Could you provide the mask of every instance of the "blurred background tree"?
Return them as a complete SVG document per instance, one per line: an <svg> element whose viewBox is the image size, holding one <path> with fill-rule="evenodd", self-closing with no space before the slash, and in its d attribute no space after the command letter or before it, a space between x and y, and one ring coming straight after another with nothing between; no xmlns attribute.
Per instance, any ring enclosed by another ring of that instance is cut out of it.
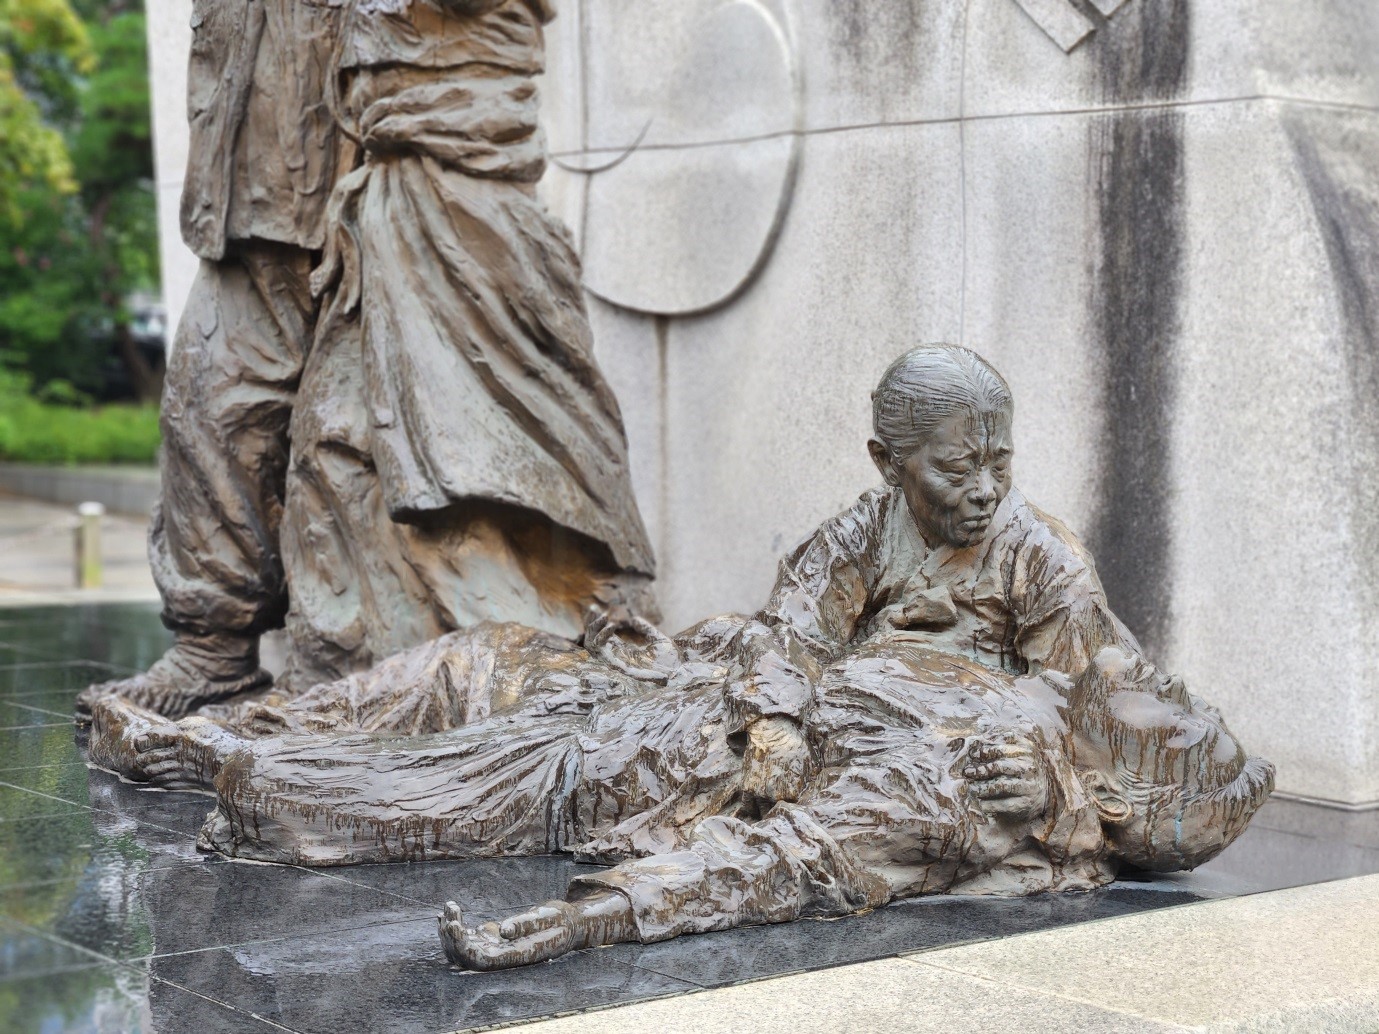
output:
<svg viewBox="0 0 1379 1034"><path fill-rule="evenodd" d="M30 396L52 405L72 407L112 399L156 400L161 386L161 326L144 327L129 302L141 295L156 299L159 273L145 28L142 0L0 0L0 379L0 400ZM0 426L0 456L5 450Z"/></svg>

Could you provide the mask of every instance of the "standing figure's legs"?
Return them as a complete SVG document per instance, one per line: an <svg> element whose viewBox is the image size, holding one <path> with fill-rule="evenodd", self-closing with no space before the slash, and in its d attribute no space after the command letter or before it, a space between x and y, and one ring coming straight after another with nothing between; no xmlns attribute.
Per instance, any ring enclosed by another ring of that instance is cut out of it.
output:
<svg viewBox="0 0 1379 1034"><path fill-rule="evenodd" d="M176 633L176 643L146 674L89 688L78 699L78 715L88 715L94 699L114 693L166 717L177 718L199 707L267 684L271 677L258 666L258 638L264 632L282 626L288 599L278 543L289 449L288 424L316 312L308 284L312 256L301 248L264 242L240 242L223 262L203 262L177 333L162 400L162 499L153 516L149 547L154 576L164 603L163 622Z"/></svg>
<svg viewBox="0 0 1379 1034"><path fill-rule="evenodd" d="M293 695L341 679L456 630L488 622L515 622L577 640L590 607L650 597L649 580L618 570L606 545L560 526L535 509L474 499L397 522L389 512L372 447L360 320L329 311L323 317L305 369L292 419L293 460L288 471L281 550L292 597L286 623L291 645L289 665L278 684Z"/></svg>

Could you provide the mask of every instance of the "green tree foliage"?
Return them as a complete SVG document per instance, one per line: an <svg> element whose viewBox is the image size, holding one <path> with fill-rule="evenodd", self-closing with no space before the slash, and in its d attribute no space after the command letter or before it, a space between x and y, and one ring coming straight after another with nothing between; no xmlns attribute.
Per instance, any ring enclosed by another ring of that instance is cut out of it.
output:
<svg viewBox="0 0 1379 1034"><path fill-rule="evenodd" d="M157 241L144 13L138 0L0 0L0 361L26 372L38 388L71 398L78 392L101 393L116 354L142 397L156 397L157 377L132 342L123 301L131 291L157 287ZM5 131L11 119L23 127L12 135Z"/></svg>
<svg viewBox="0 0 1379 1034"><path fill-rule="evenodd" d="M77 189L72 166L60 128L54 126L73 113L76 105L75 77L90 70L95 60L84 24L65 0L0 0L0 213L12 226L23 221L25 196L35 186L59 193L72 193Z"/></svg>

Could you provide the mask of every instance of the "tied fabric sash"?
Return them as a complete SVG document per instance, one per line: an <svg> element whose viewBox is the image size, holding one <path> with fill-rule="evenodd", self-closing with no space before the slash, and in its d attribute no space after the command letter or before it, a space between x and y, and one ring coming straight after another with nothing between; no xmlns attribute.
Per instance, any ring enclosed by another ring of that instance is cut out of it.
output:
<svg viewBox="0 0 1379 1034"><path fill-rule="evenodd" d="M394 153L433 157L442 165L476 177L535 184L546 170L544 135L537 124L538 106L536 86L530 79L507 73L484 77L455 78L455 69L438 73L406 69L367 70L357 75L350 100L358 115L342 113L348 133L364 148L364 164L339 180L327 208L327 238L322 261L310 280L315 298L338 286L337 311L343 316L358 310L360 290L358 207L378 159Z"/></svg>
<svg viewBox="0 0 1379 1034"><path fill-rule="evenodd" d="M370 447L390 516L404 522L473 499L523 507L606 545L617 569L653 573L652 551L632 493L625 436L616 399L593 358L578 257L566 231L539 203L532 185L544 171L544 145L537 123L536 88L529 77L512 70L473 65L447 71L400 67L359 70L350 87L348 108L357 114L349 128L364 150L364 164L340 181L329 205L326 251L311 283L317 297L335 289L317 334L359 333L370 428Z"/></svg>

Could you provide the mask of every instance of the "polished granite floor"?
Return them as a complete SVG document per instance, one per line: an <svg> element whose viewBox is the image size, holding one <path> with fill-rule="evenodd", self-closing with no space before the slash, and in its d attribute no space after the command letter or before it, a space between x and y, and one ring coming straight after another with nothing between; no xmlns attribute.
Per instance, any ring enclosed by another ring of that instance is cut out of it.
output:
<svg viewBox="0 0 1379 1034"><path fill-rule="evenodd" d="M203 795L140 790L85 767L68 717L74 692L90 682L149 665L168 642L153 609L145 604L0 610L0 1032L157 1031L173 1034L284 1029L302 1032L437 1032L479 1028L1124 914L1219 897L1379 872L1379 812L1353 814L1277 800L1268 805L1236 846L1196 873L1144 883L1124 883L1092 895L1015 900L933 899L840 920L736 931L646 946L625 945L578 953L548 965L504 974L465 974L446 966L433 919L445 899L460 899L477 915L500 915L561 894L570 876L587 868L554 858L317 870L230 862L197 853L193 838L209 806Z"/></svg>

